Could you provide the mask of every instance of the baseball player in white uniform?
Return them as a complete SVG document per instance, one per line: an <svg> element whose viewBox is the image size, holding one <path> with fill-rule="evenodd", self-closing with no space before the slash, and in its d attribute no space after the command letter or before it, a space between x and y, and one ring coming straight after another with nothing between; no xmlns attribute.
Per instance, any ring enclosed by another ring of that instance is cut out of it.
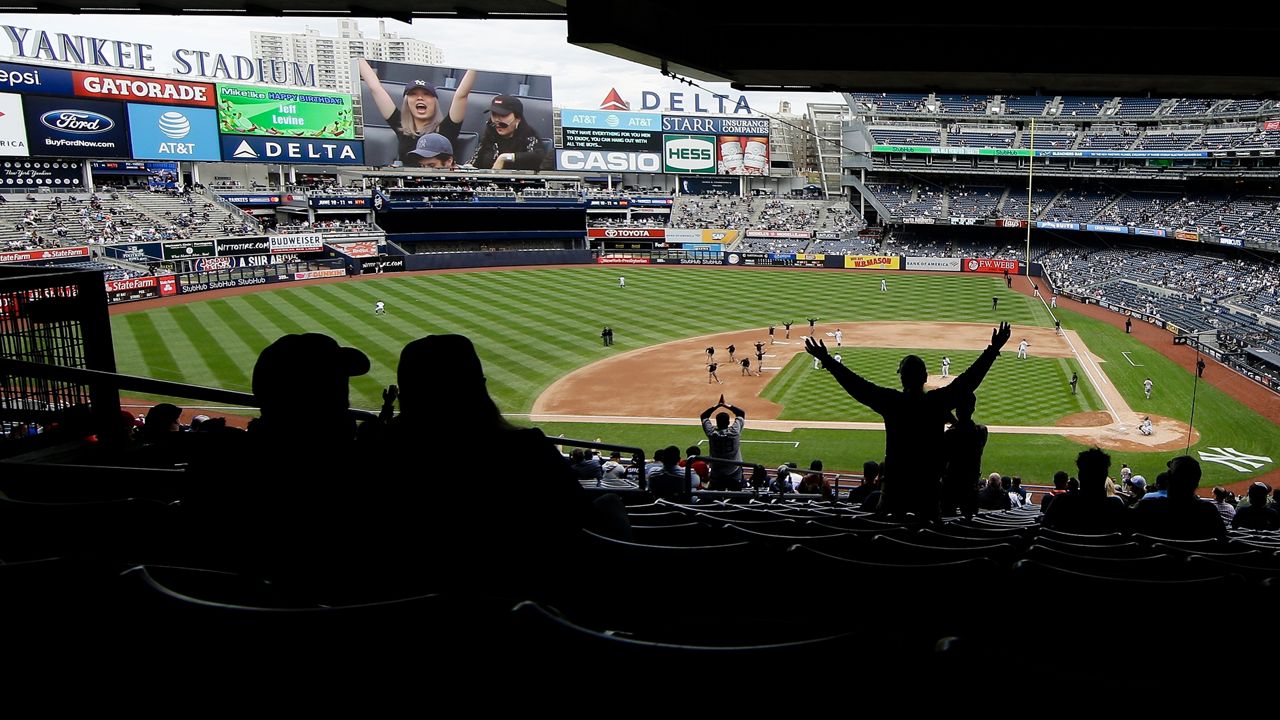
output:
<svg viewBox="0 0 1280 720"><path fill-rule="evenodd" d="M1024 338L1020 343L1018 347L1017 357L1020 359L1025 359L1028 357L1027 352L1029 345L1028 341Z"/></svg>
<svg viewBox="0 0 1280 720"><path fill-rule="evenodd" d="M943 356L941 363L941 377L945 378L949 378L949 370L951 362L948 356Z"/></svg>
<svg viewBox="0 0 1280 720"><path fill-rule="evenodd" d="M880 285L880 292L887 292L887 279L883 278L882 277Z"/></svg>
<svg viewBox="0 0 1280 720"><path fill-rule="evenodd" d="M841 329L837 328L834 334L837 347L841 346L843 334Z"/></svg>
<svg viewBox="0 0 1280 720"><path fill-rule="evenodd" d="M378 301L375 305L374 314L386 314L385 305L383 301Z"/></svg>
<svg viewBox="0 0 1280 720"><path fill-rule="evenodd" d="M626 287L625 282L625 277L620 275L618 279L620 288L624 288Z"/></svg>
<svg viewBox="0 0 1280 720"><path fill-rule="evenodd" d="M822 369L821 362L820 358L815 357L814 360L814 370L818 370Z"/></svg>
<svg viewBox="0 0 1280 720"><path fill-rule="evenodd" d="M1143 383L1144 387L1145 395L1146 399L1150 399L1152 391L1153 386L1153 382L1150 378L1146 378Z"/></svg>
<svg viewBox="0 0 1280 720"><path fill-rule="evenodd" d="M1056 309L1057 307L1057 295L1055 294L1051 296L1050 307Z"/></svg>

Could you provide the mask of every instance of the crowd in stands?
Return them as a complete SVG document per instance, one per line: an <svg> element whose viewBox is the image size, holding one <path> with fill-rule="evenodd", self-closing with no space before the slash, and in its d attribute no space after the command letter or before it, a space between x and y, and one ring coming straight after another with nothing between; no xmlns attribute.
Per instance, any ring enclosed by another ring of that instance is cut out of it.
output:
<svg viewBox="0 0 1280 720"><path fill-rule="evenodd" d="M300 222L284 223L277 223L271 232L286 234L322 233L327 234L360 234L379 231L376 226L363 220L347 219L330 219L313 222L305 220Z"/></svg>
<svg viewBox="0 0 1280 720"><path fill-rule="evenodd" d="M708 228L747 229L751 218L753 199L734 196L686 196L674 206L669 226L677 228Z"/></svg>

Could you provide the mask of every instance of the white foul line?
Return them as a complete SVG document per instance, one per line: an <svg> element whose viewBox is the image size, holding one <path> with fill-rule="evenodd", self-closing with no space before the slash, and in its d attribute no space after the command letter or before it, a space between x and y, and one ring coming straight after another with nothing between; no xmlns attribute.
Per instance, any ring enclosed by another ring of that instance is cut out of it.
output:
<svg viewBox="0 0 1280 720"><path fill-rule="evenodd" d="M1128 360L1131 365L1135 367L1144 367L1144 365L1135 363L1130 356L1130 351L1122 351L1122 355Z"/></svg>
<svg viewBox="0 0 1280 720"><path fill-rule="evenodd" d="M1068 333L1064 331L1062 335L1066 340L1074 355L1085 372L1087 377L1099 389L1098 393L1106 406L1114 422L1118 424L1121 422L1117 412L1108 399L1102 388L1102 383L1099 379L1095 378L1091 368L1096 371L1099 377L1105 380L1105 376L1091 357L1082 357L1072 342ZM1057 319L1042 296L1041 301L1045 308L1052 318Z"/></svg>

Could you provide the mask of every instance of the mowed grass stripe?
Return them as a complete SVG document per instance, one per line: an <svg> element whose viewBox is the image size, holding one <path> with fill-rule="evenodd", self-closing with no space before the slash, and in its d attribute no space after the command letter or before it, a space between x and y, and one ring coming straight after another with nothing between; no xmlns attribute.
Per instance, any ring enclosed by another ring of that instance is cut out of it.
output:
<svg viewBox="0 0 1280 720"><path fill-rule="evenodd" d="M170 350L167 341L157 329L154 313L134 313L121 317L138 352L137 356L131 357L122 353L122 347L116 347L117 365L122 371L131 374L141 374L158 379L181 380L186 377L187 370L181 366ZM139 372L143 369L138 367L139 359L146 372Z"/></svg>
<svg viewBox="0 0 1280 720"><path fill-rule="evenodd" d="M240 359L233 358L204 326L204 322L191 305L178 305L170 308L170 312L180 332L184 335L194 351L195 356L206 365L221 387L229 389L242 390L250 387L249 377ZM188 362L193 358L185 358Z"/></svg>
<svg viewBox="0 0 1280 720"><path fill-rule="evenodd" d="M356 329L358 325L353 322L343 325L345 331L339 344L353 346L365 352L370 358L371 368L368 374L352 378L351 382L353 401L358 397L364 401L364 407L378 407L381 391L395 376L395 361L387 362L388 354L398 358L398 349L384 348L371 337ZM344 308L328 305L334 313L326 313L322 305L323 301L308 293L309 297L301 293L291 293L282 299L304 315L315 318L347 317L354 320L354 315L350 315Z"/></svg>
<svg viewBox="0 0 1280 720"><path fill-rule="evenodd" d="M264 348L274 341L274 337L267 337L256 324L250 321L250 313L248 305L237 297L215 300L208 303L209 310L215 314L225 326L234 332L241 340L246 350L255 357Z"/></svg>

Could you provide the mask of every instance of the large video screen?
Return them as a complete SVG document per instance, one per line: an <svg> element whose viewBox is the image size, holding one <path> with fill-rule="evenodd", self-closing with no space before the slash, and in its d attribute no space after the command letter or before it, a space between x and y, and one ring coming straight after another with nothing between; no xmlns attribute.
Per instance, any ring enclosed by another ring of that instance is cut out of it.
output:
<svg viewBox="0 0 1280 720"><path fill-rule="evenodd" d="M353 61L353 73L360 86L364 133L365 163L376 166L403 165L448 169L459 164L484 169L523 170L552 169L555 161L552 114L552 78L548 76L361 60Z"/></svg>
<svg viewBox="0 0 1280 720"><path fill-rule="evenodd" d="M705 116L663 115L644 113L566 109L561 114L564 147L557 151L556 167L568 171L610 171L705 175L768 175L770 167L769 148L770 122L768 118L740 118Z"/></svg>
<svg viewBox="0 0 1280 720"><path fill-rule="evenodd" d="M219 131L223 134L264 136L290 138L349 139L356 137L352 101L349 95L328 92L226 84L219 82L217 107Z"/></svg>

